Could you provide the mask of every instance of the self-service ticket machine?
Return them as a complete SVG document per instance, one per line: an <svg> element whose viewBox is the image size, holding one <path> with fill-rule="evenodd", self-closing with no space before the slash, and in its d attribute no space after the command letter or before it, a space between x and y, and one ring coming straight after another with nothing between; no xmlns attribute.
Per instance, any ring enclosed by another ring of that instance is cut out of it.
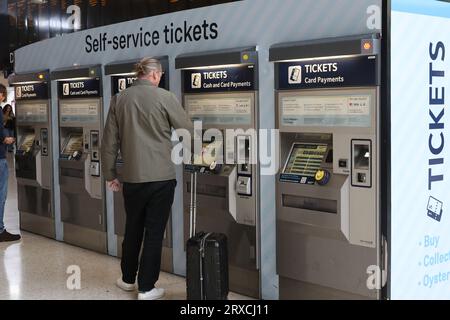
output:
<svg viewBox="0 0 450 320"><path fill-rule="evenodd" d="M17 182L18 204L20 215L20 225L21 229L55 239L55 227L53 201L52 138L51 115L51 109L49 101L49 75L48 71L17 74L10 77L9 82L15 89L16 112L17 146L15 157L15 166Z"/></svg>
<svg viewBox="0 0 450 320"><path fill-rule="evenodd" d="M270 60L275 62L277 127L280 131L280 143L281 167L277 180L277 268L279 276L280 299L344 299L377 298L380 292L368 284L371 267L380 268L379 205L379 89L378 75L379 69L379 38L369 35L276 45L270 49Z"/></svg>
<svg viewBox="0 0 450 320"><path fill-rule="evenodd" d="M195 222L197 231L225 233L228 240L229 274L230 290L253 297L260 297L259 252L259 212L258 207L259 181L256 151L258 138L254 131L258 128L257 85L257 53L254 47L224 51L220 51L191 55L182 55L176 58L176 68L182 70L183 105L192 120L201 124L203 135L194 141L192 165L185 165L183 181L184 215L184 235L186 241L189 235L190 221L189 213L191 190L191 173L194 169L199 172L197 179L197 217Z"/></svg>
<svg viewBox="0 0 450 320"><path fill-rule="evenodd" d="M111 92L112 96L118 94L122 91L131 86L136 79L137 79L133 70L135 65L140 60L129 60L109 64L105 66L105 76L111 76ZM115 234L118 238L117 245L117 253L120 258L122 255L122 244L125 231L126 215L124 205L123 195L120 191L119 193L114 193L114 226ZM166 229L163 242L163 247L161 263L161 270L168 272L173 272L172 218L170 216ZM164 73L161 79L159 87L169 90L168 56L163 57L156 57L161 63ZM120 180L123 164L123 160L119 157L117 161L117 172Z"/></svg>
<svg viewBox="0 0 450 320"><path fill-rule="evenodd" d="M61 215L64 231L64 241L71 244L103 253L107 253L107 239L105 215L104 192L104 185L100 168L100 143L102 134L103 120L101 82L101 66L86 66L56 70L51 73L52 80L58 81L60 150L60 157L59 162Z"/></svg>

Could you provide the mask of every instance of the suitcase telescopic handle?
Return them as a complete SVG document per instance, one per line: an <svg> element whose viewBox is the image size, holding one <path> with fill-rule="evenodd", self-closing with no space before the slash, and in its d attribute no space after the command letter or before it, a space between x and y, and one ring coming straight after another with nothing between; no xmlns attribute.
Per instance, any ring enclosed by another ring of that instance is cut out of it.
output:
<svg viewBox="0 0 450 320"><path fill-rule="evenodd" d="M193 208L194 212L193 219L193 235L195 235L196 231L197 210L197 172L194 172L194 203Z"/></svg>
<svg viewBox="0 0 450 320"><path fill-rule="evenodd" d="M195 171L191 173L191 184L190 205L190 237L194 236L196 232L196 213L197 207L196 209L196 204L197 198L196 200L197 186L197 172Z"/></svg>

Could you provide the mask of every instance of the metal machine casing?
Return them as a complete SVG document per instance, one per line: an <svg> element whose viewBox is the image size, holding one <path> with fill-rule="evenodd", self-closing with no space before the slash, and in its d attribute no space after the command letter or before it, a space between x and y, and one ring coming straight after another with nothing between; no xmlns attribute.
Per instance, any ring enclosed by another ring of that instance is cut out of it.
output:
<svg viewBox="0 0 450 320"><path fill-rule="evenodd" d="M13 75L9 78L9 82L15 89L16 111L17 148L15 156L15 165L18 193L18 206L20 214L20 228L24 230L49 237L55 238L55 228L53 199L54 195L53 184L52 139L53 135L51 121L51 113L49 75L48 71L40 71Z"/></svg>
<svg viewBox="0 0 450 320"><path fill-rule="evenodd" d="M184 218L184 239L189 237L189 206L191 178L191 173L194 169L200 172L197 178L197 211L196 230L200 231L225 233L228 240L230 290L254 297L260 297L259 250L259 172L257 152L258 140L257 132L258 126L258 114L257 53L255 47L181 55L176 58L176 68L182 70L183 104L191 119L202 123L202 134L201 141L194 139L194 148L203 149L201 158L190 165L185 165L183 178ZM204 160L210 156L210 161Z"/></svg>
<svg viewBox="0 0 450 320"><path fill-rule="evenodd" d="M56 70L52 72L52 80L58 81L60 150L60 156L59 160L61 217L64 229L64 241L85 248L104 253L107 253L107 243L105 205L104 198L104 184L100 167L100 145L102 136L103 120L103 111L101 85L101 66L81 66L77 67Z"/></svg>
<svg viewBox="0 0 450 320"><path fill-rule="evenodd" d="M280 164L287 164L280 171L277 180L277 267L280 278L280 299L293 299L377 298L380 291L367 288L367 267L377 266L380 260L378 176L379 114L379 40L376 34L350 37L325 39L276 45L271 48L270 59L275 62L277 127L280 131ZM327 180L323 183L316 178L323 176L318 171L326 172ZM299 144L297 154L293 154L295 143ZM316 153L322 145L324 153ZM312 146L310 152L305 144ZM293 163L294 169L288 172Z"/></svg>

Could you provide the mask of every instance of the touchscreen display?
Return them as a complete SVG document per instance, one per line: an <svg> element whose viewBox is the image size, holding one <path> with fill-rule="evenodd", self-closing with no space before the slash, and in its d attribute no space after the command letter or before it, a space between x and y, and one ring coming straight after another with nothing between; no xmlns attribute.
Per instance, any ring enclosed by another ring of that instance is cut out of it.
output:
<svg viewBox="0 0 450 320"><path fill-rule="evenodd" d="M32 148L35 139L35 135L34 133L32 134L28 134L24 136L20 144L19 150L27 152Z"/></svg>
<svg viewBox="0 0 450 320"><path fill-rule="evenodd" d="M73 155L75 151L82 151L83 147L83 141L82 134L80 133L78 134L71 134L68 139L67 137L67 142L63 150L63 154L66 155L71 156Z"/></svg>
<svg viewBox="0 0 450 320"><path fill-rule="evenodd" d="M218 159L222 160L223 154L223 142L221 141L215 141L213 142L203 142L202 147L202 151L201 155L197 154L194 154L194 164L197 165L208 166L212 163L218 161Z"/></svg>
<svg viewBox="0 0 450 320"><path fill-rule="evenodd" d="M294 143L292 149L285 166L283 173L286 174L298 175L304 177L314 177L316 173L321 167L323 160L326 155L327 151L327 145L323 144L314 144Z"/></svg>

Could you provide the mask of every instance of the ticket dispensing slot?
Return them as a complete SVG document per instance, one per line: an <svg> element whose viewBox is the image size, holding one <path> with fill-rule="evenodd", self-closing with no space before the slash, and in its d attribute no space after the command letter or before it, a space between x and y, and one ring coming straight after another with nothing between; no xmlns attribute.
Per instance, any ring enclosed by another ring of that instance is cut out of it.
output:
<svg viewBox="0 0 450 320"><path fill-rule="evenodd" d="M343 198L345 194L341 196L339 193L332 192L332 188L342 188L343 180L339 177L333 177L331 173L333 164L333 154L332 135L328 134L311 134L307 135L289 134L283 134L284 139L281 146L283 158L286 159L282 170L279 176L279 185L280 205L284 212L279 215L288 221L313 225L324 224L330 227L337 227L338 223L336 216L340 211L345 202Z"/></svg>

